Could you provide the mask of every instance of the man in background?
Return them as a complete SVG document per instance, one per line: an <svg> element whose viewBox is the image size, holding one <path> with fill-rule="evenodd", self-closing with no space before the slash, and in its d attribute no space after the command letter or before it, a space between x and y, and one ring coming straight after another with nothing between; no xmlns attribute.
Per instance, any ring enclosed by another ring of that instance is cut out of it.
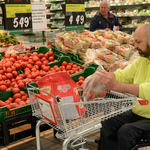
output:
<svg viewBox="0 0 150 150"><path fill-rule="evenodd" d="M113 30L114 26L117 28L115 30L117 31L118 30L122 31L123 30L122 26L119 21L117 17L111 13L109 12L110 8L110 4L109 2L104 0L104 2L103 0L100 4L100 12L93 17L90 24L90 31L93 31L101 29L105 29L106 31L111 30Z"/></svg>

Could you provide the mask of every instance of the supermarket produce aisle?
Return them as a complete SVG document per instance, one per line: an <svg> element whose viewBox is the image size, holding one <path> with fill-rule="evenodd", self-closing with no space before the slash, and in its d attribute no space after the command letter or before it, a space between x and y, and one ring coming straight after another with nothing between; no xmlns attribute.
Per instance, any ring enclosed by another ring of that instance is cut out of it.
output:
<svg viewBox="0 0 150 150"><path fill-rule="evenodd" d="M35 137L30 136L25 138L24 138L17 141L11 143L7 146L0 145L0 150L36 150L36 141ZM48 130L41 132L41 150L61 150L62 148L62 142L61 142L55 138L54 139L53 133L53 129L49 129L51 130ZM99 130L96 131L86 135L85 137L87 138L94 139L98 140L99 138ZM20 127L18 127L14 129L10 130L11 134L19 132L22 130L24 130L30 126L31 125L27 124ZM84 146L90 150L97 150L97 148L98 144L96 143L87 142L89 143ZM73 150L70 148L68 148L68 150ZM78 149L77 147L75 150ZM15 134L14 135L15 137Z"/></svg>

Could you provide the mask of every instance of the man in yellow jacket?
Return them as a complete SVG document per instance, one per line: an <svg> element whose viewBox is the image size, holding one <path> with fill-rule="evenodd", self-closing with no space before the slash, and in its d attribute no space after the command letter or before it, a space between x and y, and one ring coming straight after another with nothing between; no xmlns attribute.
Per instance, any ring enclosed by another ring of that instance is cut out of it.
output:
<svg viewBox="0 0 150 150"><path fill-rule="evenodd" d="M102 78L103 84L107 87L111 89L119 92L123 92L132 94L140 98L149 100L150 101L150 24L146 24L137 28L134 35L135 44L135 48L138 50L140 57L134 61L123 70L118 70L113 73L107 72L103 70L99 73ZM144 106L138 106L127 112L110 119L107 120L102 123L102 127L100 137L100 142L98 148L98 150L131 150L131 148L135 145L137 141L140 137L145 131L150 131L150 103L149 101L149 104Z"/></svg>
<svg viewBox="0 0 150 150"><path fill-rule="evenodd" d="M98 150L131 150L131 148L135 145L137 141L145 131L150 131L150 24L144 24L136 29L135 34L134 32L135 48L138 50L140 57L134 61L123 70L118 70L113 73L102 70L98 73L102 78L103 84L107 87L111 89L119 92L123 92L132 94L140 98L149 100L149 104L144 106L139 106L135 107L131 110L110 119L106 120L102 123L102 127L100 131L100 140L98 148Z"/></svg>

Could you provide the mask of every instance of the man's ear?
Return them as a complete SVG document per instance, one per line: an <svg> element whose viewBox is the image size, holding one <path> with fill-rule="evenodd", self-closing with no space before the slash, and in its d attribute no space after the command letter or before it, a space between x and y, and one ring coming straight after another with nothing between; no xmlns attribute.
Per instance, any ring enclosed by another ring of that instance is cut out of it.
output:
<svg viewBox="0 0 150 150"><path fill-rule="evenodd" d="M148 44L150 47L150 36L148 39Z"/></svg>

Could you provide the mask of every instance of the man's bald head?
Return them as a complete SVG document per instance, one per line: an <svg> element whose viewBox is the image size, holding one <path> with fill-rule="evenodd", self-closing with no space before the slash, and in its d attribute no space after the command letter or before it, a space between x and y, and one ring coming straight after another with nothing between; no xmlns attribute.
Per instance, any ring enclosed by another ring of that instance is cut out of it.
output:
<svg viewBox="0 0 150 150"><path fill-rule="evenodd" d="M150 38L150 24L144 24L140 26L135 30L135 34L139 33L137 34L140 35L142 39L144 36L146 39Z"/></svg>

